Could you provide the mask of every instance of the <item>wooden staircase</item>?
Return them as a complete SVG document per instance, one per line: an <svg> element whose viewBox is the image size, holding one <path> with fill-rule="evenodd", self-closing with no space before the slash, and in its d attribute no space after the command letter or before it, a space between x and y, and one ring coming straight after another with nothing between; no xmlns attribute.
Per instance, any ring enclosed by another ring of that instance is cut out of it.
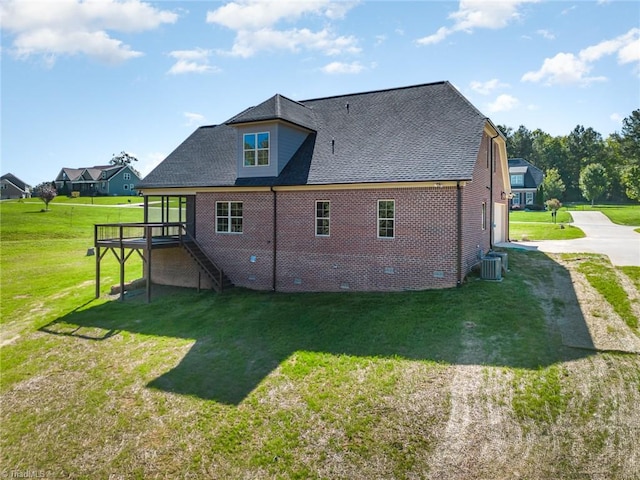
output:
<svg viewBox="0 0 640 480"><path fill-rule="evenodd" d="M182 246L196 262L204 273L211 279L214 290L219 293L228 288L233 287L233 284L229 278L224 274L223 270L216 266L206 253L202 250L194 238L189 235L182 235Z"/></svg>

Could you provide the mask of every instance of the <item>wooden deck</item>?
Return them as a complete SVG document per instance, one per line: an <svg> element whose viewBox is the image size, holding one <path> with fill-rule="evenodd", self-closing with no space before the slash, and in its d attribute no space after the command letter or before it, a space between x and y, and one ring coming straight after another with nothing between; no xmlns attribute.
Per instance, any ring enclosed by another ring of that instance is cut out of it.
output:
<svg viewBox="0 0 640 480"><path fill-rule="evenodd" d="M124 298L125 263L133 252L137 253L144 262L144 275L147 280L147 301L150 302L151 288L151 251L155 249L176 247L181 245L186 235L186 224L182 223L118 223L114 224L95 224L94 229L94 245L96 249L96 298L100 297L100 262L107 253L111 251L120 264L120 299Z"/></svg>
<svg viewBox="0 0 640 480"><path fill-rule="evenodd" d="M95 247L112 248L151 249L172 247L179 246L183 240L185 233L185 224L181 223L119 223L115 224L95 224L94 231Z"/></svg>

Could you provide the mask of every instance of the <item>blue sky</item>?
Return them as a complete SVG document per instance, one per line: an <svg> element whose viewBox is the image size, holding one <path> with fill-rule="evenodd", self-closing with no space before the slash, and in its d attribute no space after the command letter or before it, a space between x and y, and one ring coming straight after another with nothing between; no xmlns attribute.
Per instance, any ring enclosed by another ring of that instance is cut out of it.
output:
<svg viewBox="0 0 640 480"><path fill-rule="evenodd" d="M640 106L640 1L535 1L519 0L481 1L274 1L238 0L230 2L194 1L91 0L1 1L1 173L12 173L32 185L55 178L62 167L80 167L107 164L113 155L125 150L140 159L134 166L145 175L200 125L217 124L277 93L298 100L448 80L496 124L542 130L554 135L567 135L578 124L593 128L605 136L620 130L622 119Z"/></svg>

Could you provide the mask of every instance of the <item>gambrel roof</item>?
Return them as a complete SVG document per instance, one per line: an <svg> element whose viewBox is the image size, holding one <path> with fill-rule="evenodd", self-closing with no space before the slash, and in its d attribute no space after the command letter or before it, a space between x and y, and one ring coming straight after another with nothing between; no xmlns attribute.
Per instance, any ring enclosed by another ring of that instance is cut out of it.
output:
<svg viewBox="0 0 640 480"><path fill-rule="evenodd" d="M311 185L390 182L471 180L485 125L490 121L472 105L447 81L406 87L298 101L277 95L254 107L246 109L223 124L199 128L138 184L138 188L203 187L210 186ZM237 137L236 126L265 121L284 122L308 129L307 137L278 177L237 178Z"/></svg>

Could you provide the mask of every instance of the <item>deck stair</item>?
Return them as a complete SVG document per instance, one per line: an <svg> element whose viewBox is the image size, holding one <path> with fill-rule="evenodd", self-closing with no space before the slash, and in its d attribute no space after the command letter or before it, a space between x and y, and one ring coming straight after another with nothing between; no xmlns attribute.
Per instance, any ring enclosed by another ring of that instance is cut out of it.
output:
<svg viewBox="0 0 640 480"><path fill-rule="evenodd" d="M188 235L182 237L182 246L196 262L202 270L211 280L215 291L220 292L228 288L233 287L233 284L229 278L224 274L223 270L216 266L210 258L201 248L194 238Z"/></svg>

